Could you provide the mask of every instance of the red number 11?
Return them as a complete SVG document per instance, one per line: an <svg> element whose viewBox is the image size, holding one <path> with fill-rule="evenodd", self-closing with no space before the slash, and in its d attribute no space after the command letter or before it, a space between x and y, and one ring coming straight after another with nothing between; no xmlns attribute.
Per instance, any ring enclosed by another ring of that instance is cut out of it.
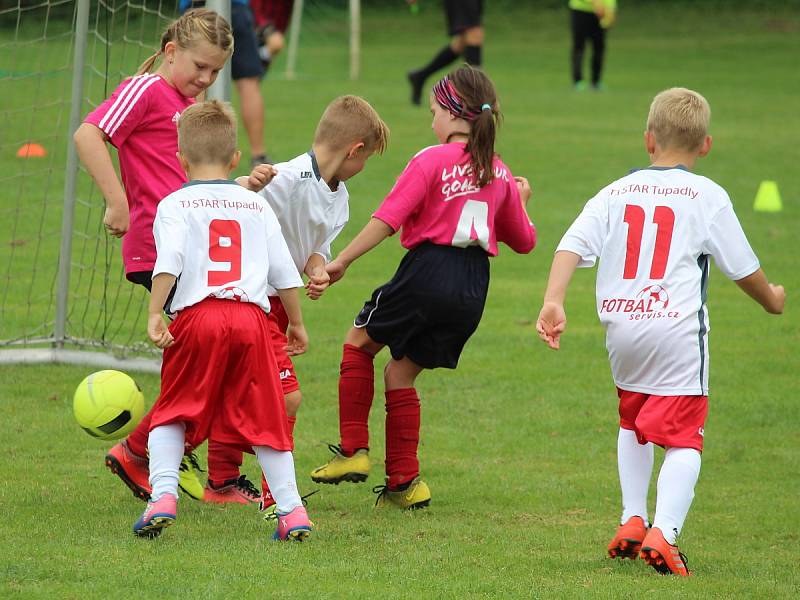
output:
<svg viewBox="0 0 800 600"><path fill-rule="evenodd" d="M650 279L656 280L664 278L670 249L675 217L673 210L666 206L656 206L652 222L657 225L655 245L650 272ZM638 270L639 260L645 217L644 209L637 205L626 205L624 217L624 222L628 224L627 243L624 272L623 279L635 279Z"/></svg>

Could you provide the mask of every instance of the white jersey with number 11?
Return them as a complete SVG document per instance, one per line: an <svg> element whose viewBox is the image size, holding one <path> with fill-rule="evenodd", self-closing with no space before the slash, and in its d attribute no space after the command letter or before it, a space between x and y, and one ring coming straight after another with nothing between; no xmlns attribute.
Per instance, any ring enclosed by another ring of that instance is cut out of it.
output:
<svg viewBox="0 0 800 600"><path fill-rule="evenodd" d="M710 179L693 174L680 167L666 169L653 167L634 172L606 187L587 203L582 212L563 237L557 249L573 252L581 257L578 267L590 267L599 259L596 289L597 312L607 331L606 344L616 385L623 390L659 395L708 395L708 339L709 323L706 300L710 256L728 278L738 280L755 272L759 265L736 216L727 193Z"/></svg>

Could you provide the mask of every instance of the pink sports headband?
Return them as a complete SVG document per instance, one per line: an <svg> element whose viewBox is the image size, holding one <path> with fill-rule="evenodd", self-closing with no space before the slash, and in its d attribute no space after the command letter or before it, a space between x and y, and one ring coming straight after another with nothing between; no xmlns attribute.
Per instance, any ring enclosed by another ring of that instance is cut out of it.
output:
<svg viewBox="0 0 800 600"><path fill-rule="evenodd" d="M434 85L433 90L434 97L441 107L447 110L454 116L468 121L472 121L485 110L491 111L491 106L488 104L483 104L480 110L470 110L465 107L464 103L447 75Z"/></svg>

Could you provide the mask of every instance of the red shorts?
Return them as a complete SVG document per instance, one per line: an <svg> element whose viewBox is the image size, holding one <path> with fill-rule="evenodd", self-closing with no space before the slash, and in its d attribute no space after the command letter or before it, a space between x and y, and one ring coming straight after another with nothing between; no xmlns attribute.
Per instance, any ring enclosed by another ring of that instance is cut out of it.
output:
<svg viewBox="0 0 800 600"><path fill-rule="evenodd" d="M703 452L704 425L708 410L708 396L691 395L673 396L660 396L628 391L617 388L619 399L620 428L634 431L641 444L651 442L664 447L691 448Z"/></svg>
<svg viewBox="0 0 800 600"><path fill-rule="evenodd" d="M284 400L271 341L270 325L265 312L255 304L216 299L207 299L181 311L169 328L176 342L164 351L161 374L161 392L151 412L151 428L182 421L186 427L186 443L195 448L207 438L252 453L252 446L268 446L281 452L292 449Z"/></svg>
<svg viewBox="0 0 800 600"><path fill-rule="evenodd" d="M272 346L277 362L279 376L284 395L299 390L300 386L291 359L284 349L288 342L285 332L287 331L289 320L279 296L269 296L271 310L268 316L270 323L270 331Z"/></svg>

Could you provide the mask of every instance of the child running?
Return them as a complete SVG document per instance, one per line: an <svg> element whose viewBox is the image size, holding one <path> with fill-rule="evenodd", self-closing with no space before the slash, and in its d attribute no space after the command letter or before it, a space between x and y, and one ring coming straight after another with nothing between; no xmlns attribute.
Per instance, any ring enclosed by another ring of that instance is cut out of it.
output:
<svg viewBox="0 0 800 600"><path fill-rule="evenodd" d="M697 159L707 155L711 148L709 104L700 94L680 87L660 92L651 103L644 140L652 164L608 185L590 200L561 240L554 257L544 301L537 323L538 334L551 348L558 349L566 324L564 302L569 281L576 267L592 267L599 258L596 288L598 318L607 330L606 343L619 398L618 466L622 493L622 522L608 548L609 556L634 559L639 555L661 574L689 575L685 557L675 545L691 504L701 465L708 394L708 317L706 297L711 256L721 271L772 315L782 313L785 299L783 287L768 283L738 221L726 191L708 178L690 173ZM665 447L665 457L658 477L656 511L651 527L648 520L647 497L653 466L653 443Z"/></svg>
<svg viewBox="0 0 800 600"><path fill-rule="evenodd" d="M308 277L307 294L312 299L319 299L329 284L329 277L324 267L331 258L331 244L349 219L348 191L344 182L362 171L369 157L376 152L382 154L386 148L389 130L374 108L361 97L347 95L333 100L324 111L317 128L311 150L287 162L275 165L277 173L268 185L264 186L274 172L266 165L254 169L250 176L236 179L240 184L260 193L275 213L297 270ZM231 501L252 502L251 496L243 492L239 486L242 452L211 439L209 443L208 481L204 496L205 501ZM270 311L269 316L275 353L286 405L289 433L293 435L302 396L292 361L285 351L288 321L280 299L273 290L269 290ZM262 480L261 509L266 509L275 503Z"/></svg>
<svg viewBox="0 0 800 600"><path fill-rule="evenodd" d="M315 482L337 484L343 481L365 481L369 471L368 418L374 391L374 356L387 345L392 356L384 372L386 396L386 485L376 487L378 506L390 504L402 508L420 508L430 504L430 489L419 476L418 446L420 422L420 403L414 382L423 369L455 368L464 345L477 328L483 312L489 281L489 257L497 255L500 240L519 253L531 252L537 236L524 207L532 192L525 178L515 178L494 152L496 125L501 116L493 84L481 70L465 65L435 84L430 101L433 132L441 144L423 149L411 160L369 223L327 267L332 282L340 279L353 261L402 228L401 243L408 250L392 280L374 291L345 338L339 384L340 446L331 446L334 457L310 475Z"/></svg>
<svg viewBox="0 0 800 600"><path fill-rule="evenodd" d="M233 35L227 21L214 12L203 9L190 10L170 24L162 36L159 50L141 65L137 74L123 81L109 98L88 115L75 134L74 139L80 158L105 198L106 205L104 224L108 234L122 238L122 254L127 280L150 289L156 254L152 229L158 203L186 183L186 175L177 158L177 120L182 111L212 84L233 51ZM150 417L148 413L129 437L110 449L104 462L132 491L136 497L147 500L150 494L148 463L146 456ZM192 497L202 500L204 487L198 476L200 470L195 456L188 453L181 465L181 488ZM118 150L121 180L117 177L107 143ZM150 72L159 58L161 62L156 71ZM259 494L253 489L253 496L256 502Z"/></svg>
<svg viewBox="0 0 800 600"><path fill-rule="evenodd" d="M154 537L175 521L179 467L186 443L195 448L213 433L218 441L256 454L276 502L277 526L273 539L302 541L310 535L311 525L297 491L289 430L267 315L271 308L267 295L268 286L276 290L288 318L287 353L302 354L308 346L296 288L303 286L273 212L262 198L227 179L241 156L236 149L236 122L231 110L214 100L194 105L184 110L179 121L179 159L191 181L159 203L153 227L157 250L149 309L148 336L159 347L164 349L160 394L151 412L149 443L151 497L146 509L132 529L137 536ZM170 307L178 316L168 329L161 311L174 285L176 290Z"/></svg>

